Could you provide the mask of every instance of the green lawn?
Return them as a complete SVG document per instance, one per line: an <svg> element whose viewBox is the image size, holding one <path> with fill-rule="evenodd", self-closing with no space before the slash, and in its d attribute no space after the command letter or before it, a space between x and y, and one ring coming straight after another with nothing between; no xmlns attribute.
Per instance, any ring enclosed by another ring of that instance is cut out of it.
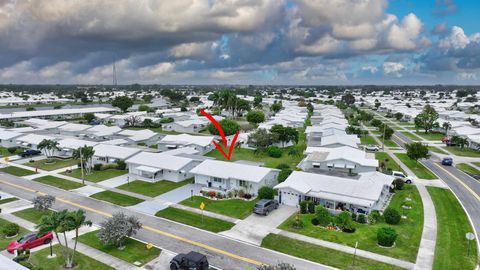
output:
<svg viewBox="0 0 480 270"><path fill-rule="evenodd" d="M9 197L11 198L1 199L0 200L0 204L4 204L18 200L18 199L14 197Z"/></svg>
<svg viewBox="0 0 480 270"><path fill-rule="evenodd" d="M129 206L137 204L143 202L144 200L119 193L107 190L100 192L92 195L89 197L105 201L121 206Z"/></svg>
<svg viewBox="0 0 480 270"><path fill-rule="evenodd" d="M49 175L34 179L34 181L53 186L63 189L67 190L76 189L84 186L83 184L68 180Z"/></svg>
<svg viewBox="0 0 480 270"><path fill-rule="evenodd" d="M421 141L424 140L420 137L410 132L400 132L404 135L410 139L414 141Z"/></svg>
<svg viewBox="0 0 480 270"><path fill-rule="evenodd" d="M415 262L417 255L423 227L423 205L418 191L414 185L405 185L403 190L397 191L390 202L389 207L396 209L403 215L407 215L408 219L402 219L398 225L389 225L382 221L372 225L355 223L357 230L353 233L347 233L335 231L330 231L321 227L315 226L310 222L315 216L315 214L304 214L299 217L305 226L301 229L296 229L291 226L295 219L295 215L293 215L278 227L281 229L298 233L324 240L354 247L356 241L360 242L358 248L376 253L409 261ZM385 226L389 226L395 229L399 235L396 241L396 247L387 249L377 246L376 234L378 229ZM412 209L406 210L401 207L408 195L411 197Z"/></svg>
<svg viewBox="0 0 480 270"><path fill-rule="evenodd" d="M456 167L462 171L470 175L480 175L480 170L477 169L468 164L464 163L460 163L455 166Z"/></svg>
<svg viewBox="0 0 480 270"><path fill-rule="evenodd" d="M32 162L28 162L24 164L26 165L34 168L38 168L43 170L50 171L62 168L75 166L76 167L79 161L75 159L64 159L55 158L51 159L45 159Z"/></svg>
<svg viewBox="0 0 480 270"><path fill-rule="evenodd" d="M480 167L480 162L473 162L471 163L478 167Z"/></svg>
<svg viewBox="0 0 480 270"><path fill-rule="evenodd" d="M385 142L385 146L390 147L398 147L398 144L393 141L394 140L389 139L387 140L386 138Z"/></svg>
<svg viewBox="0 0 480 270"><path fill-rule="evenodd" d="M91 174L90 175L86 175L85 174L84 179L91 182L98 182L102 181L122 175L128 173L128 170L108 169L107 170L103 170L99 171L92 170ZM67 174L67 172L61 173L64 175L74 177L80 179L82 178L80 169L76 169Z"/></svg>
<svg viewBox="0 0 480 270"><path fill-rule="evenodd" d="M415 132L415 133L426 140L431 141L441 141L445 136L445 134L439 133L427 133L419 131L420 132Z"/></svg>
<svg viewBox="0 0 480 270"><path fill-rule="evenodd" d="M119 250L117 247L110 245L105 245L101 242L97 236L98 231L93 231L82 235L78 238L80 242L108 254L130 263L139 262L143 265L149 262L160 255L161 250L155 247L148 249L146 248L146 244L131 238L127 239L125 243L125 247L123 250Z"/></svg>
<svg viewBox="0 0 480 270"><path fill-rule="evenodd" d="M467 256L468 243L465 237L466 233L473 231L467 216L462 207L450 190L433 187L426 187L430 194L435 205L435 209L437 218L437 236L433 269L435 270L452 269L473 269L478 262L477 253L477 249L475 241L470 242L470 255Z"/></svg>
<svg viewBox="0 0 480 270"><path fill-rule="evenodd" d="M418 178L423 179L431 180L432 179L437 179L437 176L432 173L429 169L424 166L419 162L414 162L416 161L411 159L404 153L395 153L396 156L408 167L413 171Z"/></svg>
<svg viewBox="0 0 480 270"><path fill-rule="evenodd" d="M195 196L191 199L187 199L179 203L181 204L195 208L199 208L199 207L202 202L206 205L204 210L236 218L243 219L250 215L255 204L257 200L246 201L241 199L216 200L212 200L208 198L200 196Z"/></svg>
<svg viewBox="0 0 480 270"><path fill-rule="evenodd" d="M189 211L173 208L169 207L156 213L156 216L172 220L177 222L186 224L195 227L209 231L217 233L218 232L225 231L230 229L236 224L207 216L203 216L203 223L201 214L194 213Z"/></svg>
<svg viewBox="0 0 480 270"><path fill-rule="evenodd" d="M35 266L50 270L64 270L64 259L61 253L59 245L54 245L53 250L57 257L53 259L48 259L47 257L50 252L50 248L45 248L31 254L29 261L31 263ZM74 258L76 265L73 269L78 270L114 270L115 268L109 266L103 263L89 257L77 251Z"/></svg>
<svg viewBox="0 0 480 270"><path fill-rule="evenodd" d="M287 254L301 258L330 266L341 269L347 269L351 270L355 269L370 270L398 270L403 269L398 267L357 256L355 262L355 266L352 266L353 259L353 255L339 251L334 250L324 247L279 235L273 234L268 234L263 240L261 244L262 247L278 251Z"/></svg>
<svg viewBox="0 0 480 270"><path fill-rule="evenodd" d="M448 155L449 154L438 147L432 146L428 146L429 151L437 153L442 154Z"/></svg>
<svg viewBox="0 0 480 270"><path fill-rule="evenodd" d="M372 136L368 135L366 136L361 136L360 139L362 145L378 145L378 144L374 138Z"/></svg>
<svg viewBox="0 0 480 270"><path fill-rule="evenodd" d="M463 148L457 147L441 147L443 148L455 155L459 156L472 157L480 157L480 151L471 149L466 147L462 149Z"/></svg>
<svg viewBox="0 0 480 270"><path fill-rule="evenodd" d="M0 168L0 172L2 172L10 174L21 177L22 176L26 176L36 174L34 171L31 171L26 169L20 168L13 166L6 166L8 167Z"/></svg>
<svg viewBox="0 0 480 270"><path fill-rule="evenodd" d="M375 154L375 158L380 162L378 163L385 162L386 164L386 169L389 170L395 171L399 171L403 172L403 170L389 154L385 152L376 152ZM388 158L388 162L384 161Z"/></svg>
<svg viewBox="0 0 480 270"><path fill-rule="evenodd" d="M53 212L50 210L45 211L47 212L42 212L37 210L33 208L29 208L15 212L12 213L12 214L29 221L35 224L39 224L40 221L43 215L48 215Z"/></svg>
<svg viewBox="0 0 480 270"><path fill-rule="evenodd" d="M17 237L13 238L6 238L2 231L4 226L10 223L9 221L0 218L0 251L4 250L10 242L19 238L28 232L30 232L28 230L22 227L20 227L20 230Z"/></svg>
<svg viewBox="0 0 480 270"><path fill-rule="evenodd" d="M133 181L129 183L117 187L117 188L135 193L142 194L146 196L155 197L162 194L192 182L192 178L179 182L174 182L166 180L159 181L154 183L138 180Z"/></svg>
<svg viewBox="0 0 480 270"><path fill-rule="evenodd" d="M12 155L8 150L8 148L4 147L0 147L0 155L3 157L9 156L16 155L23 152L24 150L23 148L19 147L17 147L15 152Z"/></svg>

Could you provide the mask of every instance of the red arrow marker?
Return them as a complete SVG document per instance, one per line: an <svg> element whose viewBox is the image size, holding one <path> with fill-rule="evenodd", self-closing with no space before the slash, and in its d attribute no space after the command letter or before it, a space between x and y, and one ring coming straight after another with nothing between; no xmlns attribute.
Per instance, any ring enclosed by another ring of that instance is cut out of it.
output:
<svg viewBox="0 0 480 270"><path fill-rule="evenodd" d="M213 143L215 146L220 152L227 160L230 160L235 144L239 135L239 131L237 131L233 138L228 150L228 154L226 153L219 143L214 140ZM223 130L219 123L209 114L203 110L199 112L209 119L212 123L217 129L219 133L222 138L222 141L225 148L227 147L227 140Z"/></svg>

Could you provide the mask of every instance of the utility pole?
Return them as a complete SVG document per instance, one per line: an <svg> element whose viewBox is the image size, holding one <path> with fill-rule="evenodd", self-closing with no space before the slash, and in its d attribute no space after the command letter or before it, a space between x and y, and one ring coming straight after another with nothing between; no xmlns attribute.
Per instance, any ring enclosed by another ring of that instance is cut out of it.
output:
<svg viewBox="0 0 480 270"><path fill-rule="evenodd" d="M383 134L382 147L382 151L384 151L385 141L385 137L386 125L387 124L383 123Z"/></svg>
<svg viewBox="0 0 480 270"><path fill-rule="evenodd" d="M81 172L82 183L83 185L85 184L84 181L84 171L83 156L82 149L80 146L79 150L80 152L80 156Z"/></svg>

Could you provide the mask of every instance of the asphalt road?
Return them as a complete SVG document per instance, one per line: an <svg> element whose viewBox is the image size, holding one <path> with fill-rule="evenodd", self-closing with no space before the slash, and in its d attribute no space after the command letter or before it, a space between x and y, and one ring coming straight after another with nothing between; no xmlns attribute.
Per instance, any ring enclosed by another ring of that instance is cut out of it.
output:
<svg viewBox="0 0 480 270"><path fill-rule="evenodd" d="M35 197L43 193L52 195L57 198L54 209L58 210L67 208L73 210L80 208L86 211L87 216L93 223L98 224L113 213L121 211L138 217L144 226L135 237L141 240L152 243L160 247L176 253L188 252L193 250L205 254L211 264L226 270L243 270L256 269L259 264L276 264L280 262L285 262L295 265L296 269L303 270L315 270L332 269L315 263L252 245L219 235L167 220L136 212L116 205L82 196L71 192L45 185L18 177L0 173L0 188L4 191L13 195L30 201Z"/></svg>
<svg viewBox="0 0 480 270"><path fill-rule="evenodd" d="M425 166L433 172L446 183L458 198L468 213L471 219L471 221L476 232L477 238L480 231L480 181L477 180L452 166L442 166L440 162L441 161L434 153L429 159L419 161ZM405 143L409 143L414 142L407 137L399 132L396 132L392 138L396 143L403 147Z"/></svg>

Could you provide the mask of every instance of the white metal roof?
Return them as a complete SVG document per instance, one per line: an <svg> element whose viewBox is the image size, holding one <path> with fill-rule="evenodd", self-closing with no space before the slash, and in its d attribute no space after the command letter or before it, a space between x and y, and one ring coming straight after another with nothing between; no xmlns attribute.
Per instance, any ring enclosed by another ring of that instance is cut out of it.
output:
<svg viewBox="0 0 480 270"><path fill-rule="evenodd" d="M197 136L186 134L180 134L176 135L167 135L160 140L160 143L165 144L185 145L189 145L193 144L205 147L211 144L214 138L214 136Z"/></svg>
<svg viewBox="0 0 480 270"><path fill-rule="evenodd" d="M23 133L7 130L0 130L0 140L8 140L21 136L25 135Z"/></svg>
<svg viewBox="0 0 480 270"><path fill-rule="evenodd" d="M71 138L64 138L66 139L59 140L58 143L59 143L58 146L60 148L73 149L77 149L81 147L88 146L94 146L98 144L98 142L94 142L90 141L82 140Z"/></svg>
<svg viewBox="0 0 480 270"><path fill-rule="evenodd" d="M107 136L115 134L123 130L120 127L116 126L96 125L85 131L99 137L103 136Z"/></svg>
<svg viewBox="0 0 480 270"><path fill-rule="evenodd" d="M126 159L141 151L140 149L119 146L106 144L101 143L95 146L94 145L95 156L104 157L111 157L119 159Z"/></svg>
<svg viewBox="0 0 480 270"><path fill-rule="evenodd" d="M320 147L307 147L307 149L303 152L308 155L307 159L310 161L324 161L345 160L349 161L365 166L374 167L378 167L378 161L374 158L368 158L367 154L365 151L347 146L343 146L341 147L332 148ZM325 155L313 155L317 153L325 153Z"/></svg>
<svg viewBox="0 0 480 270"><path fill-rule="evenodd" d="M114 108L100 107L87 107L83 108L61 109L46 110L28 111L13 112L8 114L0 114L0 119L20 118L41 117L49 116L64 115L77 114L92 113L111 112L117 110Z"/></svg>
<svg viewBox="0 0 480 270"><path fill-rule="evenodd" d="M206 160L191 170L190 172L194 174L204 175L221 178L228 179L236 179L259 183L266 176L274 170L274 169L237 163L223 161L213 160Z"/></svg>
<svg viewBox="0 0 480 270"><path fill-rule="evenodd" d="M273 188L278 189L289 188L305 195L360 205L370 207L378 200L385 185L391 185L394 179L394 177L378 172L361 173L359 179L350 178L346 178L327 175L295 171L284 181Z"/></svg>
<svg viewBox="0 0 480 270"><path fill-rule="evenodd" d="M166 155L161 153L141 152L126 160L127 163L137 164L157 168L165 169L169 170L178 171L180 170L192 162L194 161L189 158L179 157L170 155Z"/></svg>
<svg viewBox="0 0 480 270"><path fill-rule="evenodd" d="M127 136L128 138L129 139L133 141L142 141L147 140L159 134L147 129L137 130L131 130L127 129L117 133L120 135Z"/></svg>
<svg viewBox="0 0 480 270"><path fill-rule="evenodd" d="M27 135L20 137L19 137L14 140L18 141L23 142L30 144L37 145L42 141L45 139L48 140L55 140L55 138L51 136L43 135L31 134L27 134Z"/></svg>
<svg viewBox="0 0 480 270"><path fill-rule="evenodd" d="M81 131L88 129L92 127L91 125L80 124L74 123L68 123L64 125L58 127L59 130L72 132Z"/></svg>

